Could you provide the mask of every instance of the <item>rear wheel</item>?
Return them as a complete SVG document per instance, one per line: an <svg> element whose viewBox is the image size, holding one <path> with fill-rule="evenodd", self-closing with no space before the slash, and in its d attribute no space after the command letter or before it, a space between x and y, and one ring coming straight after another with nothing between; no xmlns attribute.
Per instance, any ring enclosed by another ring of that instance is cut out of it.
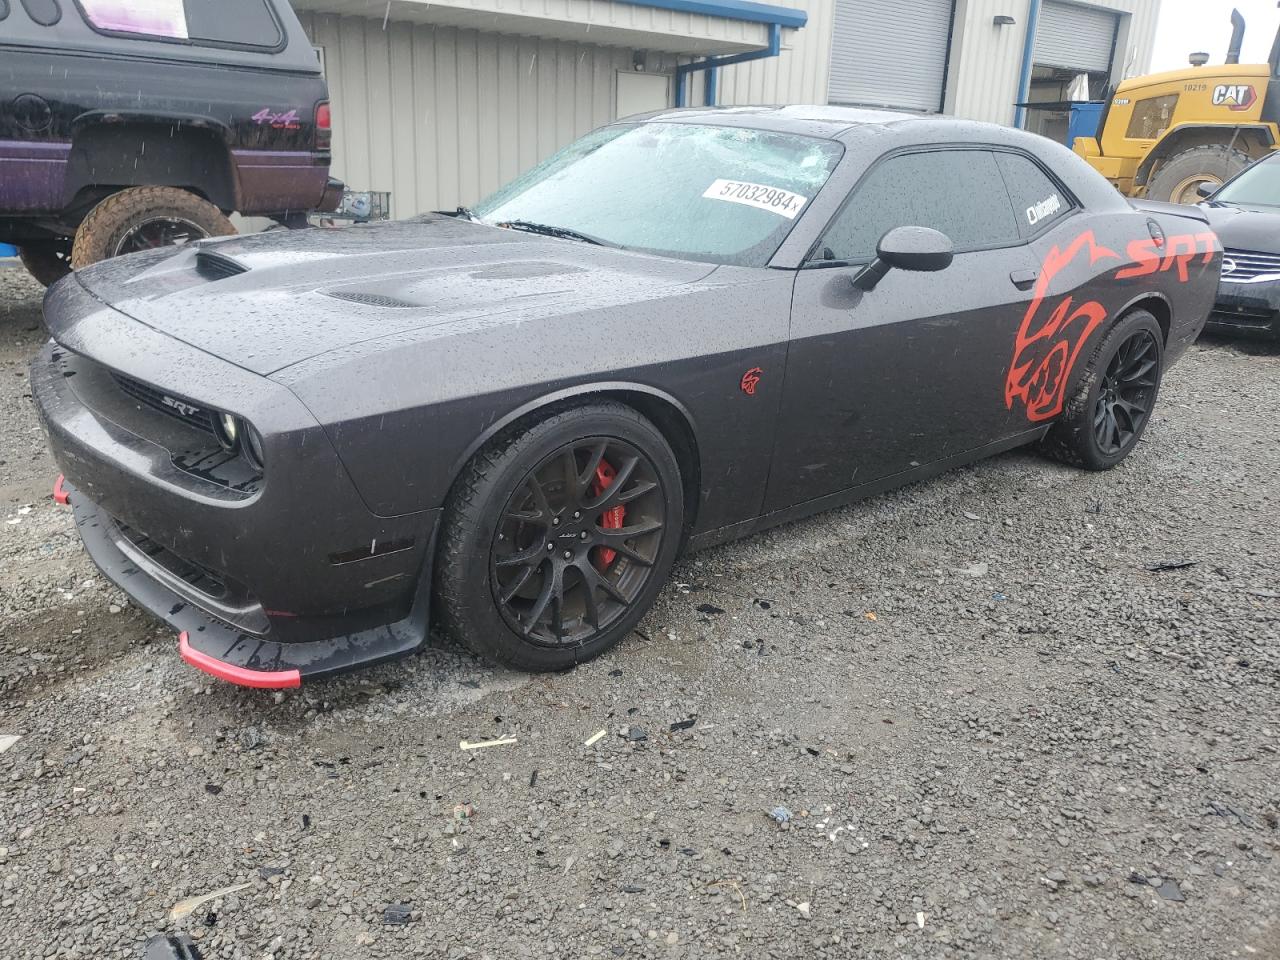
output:
<svg viewBox="0 0 1280 960"><path fill-rule="evenodd" d="M465 469L446 507L436 571L436 596L445 631L482 655L520 669L535 671L563 669L601 654L628 634L651 605L673 565L684 522L679 464L660 432L637 412L620 404L603 402L567 408L527 428L501 436L480 451Z"/></svg>
<svg viewBox="0 0 1280 960"><path fill-rule="evenodd" d="M1146 193L1147 199L1184 204L1196 204L1201 198L1197 191L1200 184L1220 185L1247 167L1251 161L1247 154L1223 144L1211 144L1188 148L1163 161L1150 181Z"/></svg>
<svg viewBox="0 0 1280 960"><path fill-rule="evenodd" d="M77 269L117 256L166 246L183 244L210 237L237 233L235 228L216 206L187 191L173 187L137 187L121 191L106 198L90 211L78 228L72 253L72 266Z"/></svg>
<svg viewBox="0 0 1280 960"><path fill-rule="evenodd" d="M1066 405L1061 418L1052 427L1043 444L1044 451L1056 459L1092 470L1107 470L1122 462L1136 446L1148 425L1158 395L1163 369L1163 334L1156 320L1149 312L1139 309L1129 313L1116 324L1098 346L1076 391Z"/></svg>
<svg viewBox="0 0 1280 960"><path fill-rule="evenodd" d="M23 245L19 250L20 259L30 274L42 285L48 287L68 274L71 269L71 261L70 247L68 243L57 241L47 241Z"/></svg>

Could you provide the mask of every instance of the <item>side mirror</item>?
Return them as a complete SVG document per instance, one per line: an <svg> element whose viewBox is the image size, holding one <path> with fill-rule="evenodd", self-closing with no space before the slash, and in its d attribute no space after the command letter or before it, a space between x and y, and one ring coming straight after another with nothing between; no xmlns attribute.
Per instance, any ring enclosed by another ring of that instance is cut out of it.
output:
<svg viewBox="0 0 1280 960"><path fill-rule="evenodd" d="M877 257L851 281L860 290L872 290L892 268L916 272L935 272L947 268L953 261L953 244L946 235L934 229L917 226L903 226L889 230L880 240L877 246Z"/></svg>
<svg viewBox="0 0 1280 960"><path fill-rule="evenodd" d="M1206 181L1198 184L1196 188L1196 192L1199 197L1207 199L1215 193L1221 186L1221 184L1217 184Z"/></svg>

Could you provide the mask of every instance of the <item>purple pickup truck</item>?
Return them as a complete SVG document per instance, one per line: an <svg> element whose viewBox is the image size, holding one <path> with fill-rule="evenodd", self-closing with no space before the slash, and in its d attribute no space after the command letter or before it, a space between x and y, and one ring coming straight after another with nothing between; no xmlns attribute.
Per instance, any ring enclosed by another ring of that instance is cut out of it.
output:
<svg viewBox="0 0 1280 960"><path fill-rule="evenodd" d="M343 186L329 177L331 126L327 86L314 48L286 0L57 0L0 0L0 241L17 245L30 272L47 285L69 271L120 254L235 232L228 213L264 216L286 225L302 224L308 211L335 209Z"/></svg>

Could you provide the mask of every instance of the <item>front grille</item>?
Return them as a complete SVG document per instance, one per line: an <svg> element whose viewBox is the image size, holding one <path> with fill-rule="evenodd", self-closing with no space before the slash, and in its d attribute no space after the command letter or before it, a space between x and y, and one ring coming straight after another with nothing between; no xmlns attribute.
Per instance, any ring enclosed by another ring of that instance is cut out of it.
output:
<svg viewBox="0 0 1280 960"><path fill-rule="evenodd" d="M213 412L180 397L171 395L138 380L113 371L112 377L123 392L132 398L160 412L175 418L214 436Z"/></svg>
<svg viewBox="0 0 1280 960"><path fill-rule="evenodd" d="M1232 282L1252 282L1265 279L1280 279L1280 254L1227 248L1224 252L1221 279Z"/></svg>
<svg viewBox="0 0 1280 960"><path fill-rule="evenodd" d="M207 568L186 560L156 542L143 533L112 517L117 532L151 561L171 573L199 593L213 600L225 601L232 592L227 583Z"/></svg>
<svg viewBox="0 0 1280 960"><path fill-rule="evenodd" d="M1209 314L1209 323L1251 329L1269 329L1276 319L1276 312L1271 310L1243 307L1238 307L1219 305Z"/></svg>

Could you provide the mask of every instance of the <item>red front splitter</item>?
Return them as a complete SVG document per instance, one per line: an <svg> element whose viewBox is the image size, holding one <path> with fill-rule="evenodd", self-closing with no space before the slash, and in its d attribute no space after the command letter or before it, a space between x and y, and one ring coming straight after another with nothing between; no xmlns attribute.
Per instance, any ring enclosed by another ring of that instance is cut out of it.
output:
<svg viewBox="0 0 1280 960"><path fill-rule="evenodd" d="M53 489L53 500L60 505L69 505L69 494L64 487L65 476L61 474L56 479Z"/></svg>
<svg viewBox="0 0 1280 960"><path fill-rule="evenodd" d="M237 685L254 688L269 689L298 688L301 684L300 672L296 669L281 671L259 671L231 665L192 648L189 642L188 635L185 631L179 634L179 654L185 662L213 676Z"/></svg>

